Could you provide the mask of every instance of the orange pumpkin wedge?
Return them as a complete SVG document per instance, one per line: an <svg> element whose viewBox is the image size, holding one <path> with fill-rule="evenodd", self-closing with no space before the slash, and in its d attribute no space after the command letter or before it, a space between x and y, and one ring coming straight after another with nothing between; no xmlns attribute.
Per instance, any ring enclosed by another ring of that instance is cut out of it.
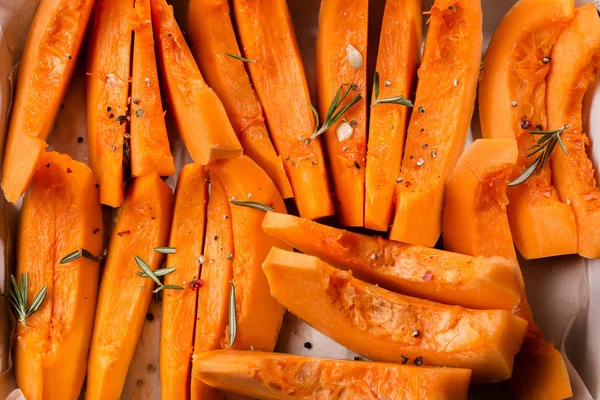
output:
<svg viewBox="0 0 600 400"><path fill-rule="evenodd" d="M232 347L236 349L248 349L253 348L257 350L272 351L276 343L283 316L285 310L270 296L267 281L261 267L264 260L272 246L291 248L280 241L268 235L261 229L264 212L239 205L231 205L231 209L234 250L233 263L233 283L235 290L237 329L237 334ZM270 205L279 212L286 212L285 204L277 189L266 173L246 155L237 159L225 160L212 164L209 168L210 172L218 177L225 189L229 200L251 200ZM224 348L230 347L230 328L226 328L226 336L222 342ZM217 242L224 239L216 236L208 239Z"/></svg>
<svg viewBox="0 0 600 400"><path fill-rule="evenodd" d="M38 167L38 164L47 145L45 141L51 131L75 68L94 1L90 0L42 0L39 5L31 25L20 64L15 96L10 120L2 173L2 186L7 200L14 204L28 187Z"/></svg>
<svg viewBox="0 0 600 400"><path fill-rule="evenodd" d="M359 278L399 293L444 303L479 309L511 309L519 303L521 294L515 263L500 257L485 258L468 256L416 245L410 245L355 233L331 227L290 215L270 212L264 218L262 226L265 231L303 252L317 257L337 268L351 270Z"/></svg>
<svg viewBox="0 0 600 400"><path fill-rule="evenodd" d="M349 361L264 352L238 351L227 351L221 350L201 354L194 360L194 375L208 384L221 389L260 399L302 399L314 397L336 400L345 398L356 399L378 398L398 399L402 398L440 400L453 400L466 399L471 374L469 370L452 368L420 367L387 363ZM260 371L260 375L247 373L247 371Z"/></svg>
<svg viewBox="0 0 600 400"><path fill-rule="evenodd" d="M250 81L243 62L228 55L241 55L230 16L228 0L191 0L189 6L188 37L191 41L190 45L195 58L202 70L208 84L212 87L223 103L228 116L246 154L267 172L284 198L293 198L292 188L286 175L281 157L276 153L267 131L262 110Z"/></svg>
<svg viewBox="0 0 600 400"><path fill-rule="evenodd" d="M365 173L367 137L366 87L368 15L369 0L323 0L321 4L316 48L317 56L317 85L318 103L321 120L324 121L333 100L342 84L353 85L352 89L346 99L341 103L340 108L349 103L352 98L360 94L363 98L354 105L324 133L337 203L337 214L340 224L347 226L364 226ZM350 134L339 133L345 128Z"/></svg>
<svg viewBox="0 0 600 400"><path fill-rule="evenodd" d="M315 118L309 106L310 98L305 73L288 7L285 0L275 0L267 2L260 0L234 0L234 9L238 32L242 44L243 56L256 62L246 63L253 84L264 110L268 127L276 149L284 161L284 166L289 179L300 215L310 219L316 219L334 214L335 210L329 187L324 155L320 139L304 142L315 131Z"/></svg>
<svg viewBox="0 0 600 400"><path fill-rule="evenodd" d="M572 205L577 227L578 255L589 258L600 258L600 241L598 234L600 227L600 191L594 176L594 168L587 154L587 148L590 144L590 140L583 130L581 113L583 97L590 84L596 79L600 64L600 19L593 3L575 9L573 20L562 32L552 50L550 72L548 77L546 101L549 129L555 129L568 124L568 128L560 136L569 155L559 149L553 152L551 159L552 167L552 179L561 200Z"/></svg>
<svg viewBox="0 0 600 400"><path fill-rule="evenodd" d="M207 186L207 175L204 167L198 164L188 164L180 172L177 185L169 245L176 253L167 255L166 268L177 268L173 273L164 276L164 284L184 286L183 290L168 291L162 301L162 316L160 338L160 351L161 399L189 399L189 393L191 369L191 357L193 352L194 330L196 321L197 287L201 266L199 259L203 251L206 220Z"/></svg>
<svg viewBox="0 0 600 400"><path fill-rule="evenodd" d="M315 257L273 248L263 265L273 297L291 312L314 328L346 347L372 360L398 362L407 357L411 363L435 365L472 369L473 381L478 383L499 381L510 378L514 355L518 352L526 332L527 322L505 310L473 310L432 302L398 294L353 278L351 272L338 270Z"/></svg>
<svg viewBox="0 0 600 400"><path fill-rule="evenodd" d="M155 285L150 278L140 276L135 273L142 271L133 257L138 256L154 271L162 264L163 254L154 251L154 247L163 247L167 245L171 219L172 191L155 173L134 180L128 191L124 202L120 209L111 237L108 253L101 280L88 368L86 398L90 400L115 399L120 397L130 363L138 342ZM166 289L162 295L168 296L171 289Z"/></svg>
<svg viewBox="0 0 600 400"><path fill-rule="evenodd" d="M152 31L150 0L135 0L136 19L134 27L133 56L131 86L130 118L131 150L131 173L134 178L155 172L161 176L169 176L175 174L175 167L169 144L162 106Z"/></svg>
<svg viewBox="0 0 600 400"><path fill-rule="evenodd" d="M395 104L375 104L376 100L373 94L371 105L366 170L365 193L365 228L387 232L391 220L394 206L397 179L399 174L410 110L406 107ZM419 60L422 38L422 2L418 0L388 0L385 4L376 69L379 76L379 100L399 96L411 97L416 83L416 71Z"/></svg>
<svg viewBox="0 0 600 400"><path fill-rule="evenodd" d="M483 139L475 141L461 157L455 169L447 189L445 202L443 238L445 248L452 251L459 251L475 256L490 256L499 255L511 259L518 266L506 210L507 199L506 195L507 183L518 158L518 151L515 139ZM554 348L552 343L543 340L543 336L534 322L532 312L527 299L524 282L520 269L518 270L521 287L521 303L513 311L529 322L527 335L520 351L515 358L514 368L510 384L519 399L563 399L572 395L568 373L562 355Z"/></svg>
<svg viewBox="0 0 600 400"><path fill-rule="evenodd" d="M221 348L221 342L224 338L228 320L228 311L230 291L230 283L232 276L233 250L233 237L231 221L231 212L227 195L223 186L217 177L213 173L210 177L211 191L207 212L206 241L203 254L202 277L203 285L199 291L198 296L194 345L194 359L200 353ZM192 379L191 388L191 400L223 399L223 394L196 379Z"/></svg>
<svg viewBox="0 0 600 400"><path fill-rule="evenodd" d="M546 106L546 77L550 69L550 63L545 63L559 34L573 15L573 2L569 0L519 0L503 19L492 38L484 59L484 69L479 91L479 111L483 138L516 138L519 150L518 162L511 176L513 180L534 161L534 157L527 157L540 135L530 134L530 130L547 129ZM577 252L577 239L575 219L572 211L568 205L561 202L551 182L551 168L548 162L543 168L538 168L526 182L508 189L508 216L513 239L518 250L524 258L531 259Z"/></svg>
<svg viewBox="0 0 600 400"><path fill-rule="evenodd" d="M99 185L101 203L117 208L123 201L123 146L129 112L127 102L129 90L132 27L133 29L132 17L133 1L111 0L97 0L95 7L94 23L91 28L88 45L87 74L87 97L86 101L87 119L88 162L95 175Z"/></svg>
<svg viewBox="0 0 600 400"><path fill-rule="evenodd" d="M482 14L480 0L437 0L430 11L429 25L422 62L418 72L419 80L416 93L413 112L410 120L399 180L397 206L390 236L393 240L432 247L437 241L441 232L442 209L445 186L464 146L473 111L480 65L482 42Z"/></svg>
<svg viewBox="0 0 600 400"><path fill-rule="evenodd" d="M78 398L86 375L87 357L92 333L93 319L96 303L99 263L84 257L62 264L61 259L74 251L84 249L97 256L101 254L103 245L103 231L102 212L93 174L85 164L72 160L69 156L53 153L42 153L39 167L32 181L31 189L26 195L21 209L17 253L17 282L22 274L28 273L28 296L30 303L43 287L47 285L46 296L38 311L26 318L27 327L18 322L14 349L16 382L26 398L32 400Z"/></svg>
<svg viewBox="0 0 600 400"><path fill-rule="evenodd" d="M151 0L152 18L155 37L157 43L159 63L161 67L162 77L169 99L170 108L173 114L177 127L192 158L195 162L205 165L216 160L239 157L242 153L242 148L230 123L223 105L213 90L206 84L181 31L175 19L172 7L167 4L165 0Z"/></svg>

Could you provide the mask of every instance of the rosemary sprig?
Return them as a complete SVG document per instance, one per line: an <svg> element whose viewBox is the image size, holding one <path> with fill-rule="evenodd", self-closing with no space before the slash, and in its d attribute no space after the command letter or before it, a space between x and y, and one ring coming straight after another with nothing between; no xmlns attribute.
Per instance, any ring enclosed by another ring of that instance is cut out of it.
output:
<svg viewBox="0 0 600 400"><path fill-rule="evenodd" d="M230 282L229 320L229 346L231 347L235 343L237 332L237 326L236 307L235 294L235 290L234 283Z"/></svg>
<svg viewBox="0 0 600 400"><path fill-rule="evenodd" d="M36 296L30 306L27 309L28 295L28 273L26 272L20 275L18 284L14 275L10 274L10 278L12 283L12 288L9 288L9 292L10 296L7 296L1 293L0 295L6 298L13 307L18 321L25 327L27 326L26 319L32 314L38 310L46 297L47 287L45 284Z"/></svg>
<svg viewBox="0 0 600 400"><path fill-rule="evenodd" d="M103 258L101 256L97 257L93 255L90 251L87 250L82 248L74 251L70 253L64 257L59 261L59 264L66 264L70 262L78 259L82 257L94 261L99 261Z"/></svg>
<svg viewBox="0 0 600 400"><path fill-rule="evenodd" d="M158 277L166 275L175 271L177 268L172 268L160 269L156 271L152 271L145 261L138 256L134 254L134 259L138 266L142 269L143 273L136 272L137 275L143 277L148 277L154 281L157 285L157 288L152 292L157 293L161 291L166 289L183 290L184 288L178 285L164 285Z"/></svg>
<svg viewBox="0 0 600 400"><path fill-rule="evenodd" d="M164 254L176 254L176 248L174 247L155 247L153 250L156 252Z"/></svg>
<svg viewBox="0 0 600 400"><path fill-rule="evenodd" d="M542 169L550 157L557 143L558 143L564 153L568 156L568 153L561 138L562 133L570 126L568 124L555 130L548 131L534 130L529 131L530 134L538 135L542 135L535 145L529 148L528 150L532 150L526 157L530 157L538 154L534 161L514 180L508 183L508 186L516 186L524 182L531 177L538 167L540 165Z"/></svg>
<svg viewBox="0 0 600 400"><path fill-rule="evenodd" d="M379 99L380 88L380 84L379 73L375 70L374 79L374 91L375 101L371 105L372 108L378 104L388 103L386 104L396 104L401 105L412 108L414 106L411 100L406 99L403 95Z"/></svg>
<svg viewBox="0 0 600 400"><path fill-rule="evenodd" d="M230 203L237 206L241 206L246 207L265 212L274 211L274 208L271 206L261 202L248 200L235 200L231 199Z"/></svg>
<svg viewBox="0 0 600 400"><path fill-rule="evenodd" d="M308 103L315 117L316 122L315 126L315 130L309 138L305 139L305 143L308 144L328 129L347 111L355 104L362 99L362 95L359 93L347 103L347 104L340 108L341 105L351 90L354 91L358 89L357 84L350 83L352 84L342 84L337 91L331 103L324 120L323 124L319 129L319 119L318 112L312 104ZM344 91L345 86L349 87Z"/></svg>
<svg viewBox="0 0 600 400"><path fill-rule="evenodd" d="M255 59L247 59L241 56L227 52L226 51L226 55L235 59L244 62L255 63L258 61Z"/></svg>

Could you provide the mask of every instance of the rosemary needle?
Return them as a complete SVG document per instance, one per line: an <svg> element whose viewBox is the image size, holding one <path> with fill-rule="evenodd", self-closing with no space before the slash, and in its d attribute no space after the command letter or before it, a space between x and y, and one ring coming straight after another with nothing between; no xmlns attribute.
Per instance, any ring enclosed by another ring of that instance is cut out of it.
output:
<svg viewBox="0 0 600 400"><path fill-rule="evenodd" d="M66 264L82 257L89 259L93 261L100 261L101 257L97 257L93 255L90 251L87 250L82 248L74 251L70 253L64 257L59 261L59 264Z"/></svg>
<svg viewBox="0 0 600 400"><path fill-rule="evenodd" d="M357 90L358 88L356 84L350 83L352 84L342 84L337 91L331 103L322 125L319 129L319 119L318 112L312 104L308 103L308 104L316 119L315 130L309 138L305 139L305 143L308 144L328 129L347 111L355 104L362 99L362 95L359 93L346 104L340 108L341 105L351 90ZM344 91L345 86L349 87Z"/></svg>
<svg viewBox="0 0 600 400"><path fill-rule="evenodd" d="M258 61L254 59L247 59L241 56L227 52L226 55L240 61L245 62L251 63L255 63Z"/></svg>
<svg viewBox="0 0 600 400"><path fill-rule="evenodd" d="M153 250L156 252L164 254L176 254L176 248L174 247L155 247Z"/></svg>
<svg viewBox="0 0 600 400"><path fill-rule="evenodd" d="M1 293L0 295L8 299L9 303L13 306L17 319L24 327L27 326L26 319L32 314L38 310L46 297L47 290L47 286L43 286L39 293L38 293L29 307L27 309L28 295L28 273L26 272L20 275L18 284L14 275L10 274L10 278L12 283L12 288L9 288L9 292L10 296L7 296Z"/></svg>
<svg viewBox="0 0 600 400"><path fill-rule="evenodd" d="M237 325L236 308L235 293L235 289L234 284L230 281L230 288L229 311L229 346L231 347L235 343L237 332Z"/></svg>
<svg viewBox="0 0 600 400"><path fill-rule="evenodd" d="M410 100L406 99L403 95L385 98L379 98L380 88L380 84L379 73L375 70L374 79L374 91L375 101L371 105L372 108L378 104L385 104L383 103L392 104L396 104L405 106L413 108L413 104Z"/></svg>
<svg viewBox="0 0 600 400"><path fill-rule="evenodd" d="M273 207L264 203L256 201L244 200L230 200L230 203L237 206L241 206L246 207L265 212L274 211Z"/></svg>
<svg viewBox="0 0 600 400"><path fill-rule="evenodd" d="M152 270L143 259L136 255L135 254L134 259L137 264L143 271L141 274L138 270L136 274L141 277L148 277L154 281L157 285L157 288L152 293L157 293L165 289L183 290L183 287L178 285L163 285L158 277L166 275L174 272L177 268L170 268L160 269L156 271L152 271Z"/></svg>

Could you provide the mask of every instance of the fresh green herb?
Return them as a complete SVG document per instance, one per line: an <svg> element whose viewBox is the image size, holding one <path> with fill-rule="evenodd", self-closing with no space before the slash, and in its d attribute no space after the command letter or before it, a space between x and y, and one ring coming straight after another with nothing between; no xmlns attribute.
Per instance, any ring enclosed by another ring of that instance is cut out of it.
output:
<svg viewBox="0 0 600 400"><path fill-rule="evenodd" d="M155 247L154 250L156 252L164 254L176 254L176 248L172 247Z"/></svg>
<svg viewBox="0 0 600 400"><path fill-rule="evenodd" d="M176 270L175 268L161 269L156 271L152 271L150 267L146 263L143 259L136 255L135 254L134 259L138 266L142 269L143 273L136 272L137 275L143 277L148 277L154 281L157 285L157 288L152 293L157 293L165 289L183 290L184 288L178 285L163 285L158 276L166 275Z"/></svg>
<svg viewBox="0 0 600 400"><path fill-rule="evenodd" d="M241 56L237 55L227 52L226 55L235 59L244 62L255 63L258 61L255 59L247 59Z"/></svg>
<svg viewBox="0 0 600 400"><path fill-rule="evenodd" d="M246 207L265 212L274 211L275 209L271 206L257 201L243 200L235 200L231 199L230 203L237 206L241 206Z"/></svg>
<svg viewBox="0 0 600 400"><path fill-rule="evenodd" d="M102 257L97 257L93 255L90 251L87 250L82 248L83 249L76 250L62 258L59 262L59 264L66 264L70 262L78 259L82 257L85 258L89 259L93 261L100 261Z"/></svg>
<svg viewBox="0 0 600 400"><path fill-rule="evenodd" d="M236 307L235 294L235 289L234 284L230 281L230 290L229 313L229 345L230 347L234 345L236 339L237 331Z"/></svg>
<svg viewBox="0 0 600 400"><path fill-rule="evenodd" d="M380 82L379 73L375 70L374 79L374 91L375 101L371 105L372 108L378 104L388 103L389 104L396 104L405 106L413 108L413 103L402 95L393 97L379 99L380 87Z"/></svg>
<svg viewBox="0 0 600 400"><path fill-rule="evenodd" d="M346 104L340 108L341 105L351 90L354 91L358 90L358 85L351 83L353 84L342 84L339 88L334 97L327 112L323 125L319 129L319 118L318 113L314 106L309 103L309 106L313 113L316 121L315 130L311 136L303 141L308 144L328 129L349 109L355 104L362 99L362 95L359 93ZM345 85L348 88L344 91Z"/></svg>
<svg viewBox="0 0 600 400"><path fill-rule="evenodd" d="M26 272L20 275L18 285L15 276L11 274L10 277L12 284L12 288L9 288L10 297L3 294L0 295L8 299L9 303L13 306L17 319L24 327L28 326L26 322L27 317L28 317L39 309L46 297L47 286L43 286L39 293L38 293L29 307L27 309L28 297L28 273Z"/></svg>
<svg viewBox="0 0 600 400"><path fill-rule="evenodd" d="M557 143L558 143L564 153L568 155L568 153L561 138L562 133L570 126L568 124L556 130L549 131L535 130L528 131L531 134L538 135L542 135L535 145L527 150L532 150L526 157L530 157L538 154L534 161L514 180L508 183L508 186L516 186L524 182L531 177L538 167L540 165L542 169L550 157Z"/></svg>
<svg viewBox="0 0 600 400"><path fill-rule="evenodd" d="M164 276L169 274L175 271L177 269L175 268L162 268L152 272L157 277ZM143 277L150 277L144 272L136 271L136 275Z"/></svg>

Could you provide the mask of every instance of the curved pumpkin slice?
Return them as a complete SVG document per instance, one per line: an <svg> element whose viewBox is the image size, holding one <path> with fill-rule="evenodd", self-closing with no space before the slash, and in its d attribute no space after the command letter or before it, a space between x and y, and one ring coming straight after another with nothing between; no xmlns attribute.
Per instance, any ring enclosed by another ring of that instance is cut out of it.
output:
<svg viewBox="0 0 600 400"><path fill-rule="evenodd" d="M551 158L552 166L552 178L561 200L572 205L577 225L578 251L579 255L590 258L600 258L600 239L598 235L600 228L600 191L594 176L594 168L587 154L586 147L590 145L589 137L583 133L581 112L583 97L588 87L596 78L600 65L600 21L594 3L576 8L573 20L561 34L557 40L552 52L550 73L548 77L547 94L547 103L548 125L551 130L569 124L569 128L564 131L561 137L568 154L558 150L554 152Z"/></svg>
<svg viewBox="0 0 600 400"><path fill-rule="evenodd" d="M284 160L284 166L293 189L295 199L300 215L310 219L316 219L334 214L335 210L329 187L324 155L320 139L313 140L306 144L305 140L313 133L315 126L314 116L309 106L310 96L306 78L288 7L285 0L275 0L267 2L260 0L234 0L234 9L238 32L245 58L258 61L246 64L255 89L265 112L268 128L277 151Z"/></svg>
<svg viewBox="0 0 600 400"><path fill-rule="evenodd" d="M474 382L494 382L509 378L512 372L513 358L521 346L526 330L527 322L505 310L472 310L432 302L398 294L361 281L352 277L352 273L336 269L314 257L273 248L263 265L272 294L284 307L313 327L342 345L370 359L376 360L400 362L407 357L412 362L472 369Z"/></svg>
<svg viewBox="0 0 600 400"><path fill-rule="evenodd" d="M387 231L392 218L397 180L400 168L410 110L406 107L393 104L379 104L372 106L376 99L373 95L370 115L365 188L365 228L381 231ZM379 99L391 98L402 95L408 98L412 96L416 80L416 71L420 53L422 38L422 0L388 0L385 4L376 69L380 78Z"/></svg>
<svg viewBox="0 0 600 400"><path fill-rule="evenodd" d="M94 24L91 29L88 51L87 67L88 71L87 86L87 122L88 156L89 164L95 175L99 185L101 203L117 208L123 201L123 152L124 136L129 113L128 105L131 51L131 38L133 1L111 0L97 0L95 8Z"/></svg>
<svg viewBox="0 0 600 400"><path fill-rule="evenodd" d="M231 205L234 253L232 282L235 288L237 324L237 334L233 348L238 349L248 349L252 347L257 350L272 351L276 343L283 316L284 310L269 293L267 281L261 267L264 260L272 246L291 248L280 241L268 235L262 230L261 225L264 213L247 207ZM229 199L244 200L248 199L270 205L280 212L286 212L285 204L277 189L266 173L246 156L235 159L220 161L210 166L210 172L215 174L223 184ZM229 335L230 329L226 329L226 336L222 344L224 348L229 346ZM220 240L216 236L207 240Z"/></svg>
<svg viewBox="0 0 600 400"><path fill-rule="evenodd" d="M362 99L343 114L343 120L352 121L351 135L347 137L338 137L337 129L343 123L342 118L338 119L324 134L337 202L337 215L341 224L347 226L364 226L365 173L367 138L366 86L368 17L369 0L323 0L321 4L316 48L317 56L317 86L318 102L321 120L325 121L328 110L337 92L342 84L355 85L356 89L351 91L340 107L345 106L355 96L362 95Z"/></svg>
<svg viewBox="0 0 600 400"><path fill-rule="evenodd" d="M430 12L429 27L422 62L418 72L419 79L414 106L409 125L402 163L396 211L390 236L392 240L431 247L437 242L441 231L442 207L446 183L464 147L473 111L480 65L482 42L482 16L480 0L436 0Z"/></svg>
<svg viewBox="0 0 600 400"><path fill-rule="evenodd" d="M162 76L169 98L169 103L178 129L191 156L196 162L205 165L216 160L239 157L242 153L242 149L221 102L213 90L207 85L194 60L192 54L174 17L173 10L164 0L151 0L153 25L161 67Z"/></svg>
<svg viewBox="0 0 600 400"><path fill-rule="evenodd" d="M188 36L191 40L190 46L197 61L203 72L208 84L213 88L221 100L246 154L267 172L284 198L293 198L292 188L286 175L281 157L275 152L265 125L262 110L250 81L243 62L226 55L228 54L239 55L240 53L230 15L228 0L191 0L189 6Z"/></svg>
<svg viewBox="0 0 600 400"><path fill-rule="evenodd" d="M449 400L466 399L471 373L468 369L420 367L387 363L348 361L285 354L241 351L227 351L221 350L201 354L194 360L194 376L215 387L255 398L268 399L304 399L312 396L334 400L346 398L363 399L369 398ZM247 373L247 371L260 371L260 375Z"/></svg>
<svg viewBox="0 0 600 400"><path fill-rule="evenodd" d="M163 255L152 250L156 247L163 247L167 245L171 219L172 191L155 173L134 180L121 207L112 233L106 262L103 270L88 367L86 398L90 400L115 399L120 397L131 360L135 351L155 285L150 278L137 275L141 270L134 259L134 255L140 257L153 270L158 269L163 262ZM168 297L170 288L163 294Z"/></svg>
<svg viewBox="0 0 600 400"><path fill-rule="evenodd" d="M514 262L498 257L487 258L467 256L417 245L410 245L355 233L331 227L290 215L268 212L262 224L264 230L303 252L317 257L337 268L352 270L355 275L367 281L397 292L425 299L479 309L511 309L520 302L520 287Z"/></svg>
<svg viewBox="0 0 600 400"><path fill-rule="evenodd" d="M45 141L51 131L75 68L94 1L90 0L42 0L32 22L20 64L16 92L11 114L3 166L2 185L7 200L15 204L32 180L43 152L47 145Z"/></svg>
<svg viewBox="0 0 600 400"><path fill-rule="evenodd" d="M202 269L202 279L203 285L198 294L198 302L194 346L194 359L201 353L212 350L220 349L228 321L228 313L233 257L233 237L230 206L224 187L215 175L210 174L211 190L207 213L206 243L204 249L204 261ZM213 389L199 380L192 378L191 387L191 400L223 399L225 397L217 390Z"/></svg>
<svg viewBox="0 0 600 400"><path fill-rule="evenodd" d="M500 255L510 259L518 266L506 211L506 186L513 167L517 160L516 140L512 139L485 139L475 141L461 157L455 169L447 189L445 204L443 229L444 245L448 250L462 252L475 256L488 256ZM510 383L513 390L520 399L563 399L572 395L568 373L561 355L553 346L552 342L545 342L541 333L535 323L527 298L523 278L518 268L521 287L521 304L513 311L529 322L527 335L520 351L515 358L514 370Z"/></svg>
<svg viewBox="0 0 600 400"><path fill-rule="evenodd" d="M27 399L75 399L79 396L86 373L87 357L92 333L93 319L96 303L99 262L82 257L64 264L59 263L61 259L76 250L84 249L95 255L100 255L103 247L102 214L98 191L95 187L95 179L90 169L84 164L54 152L42 154L40 166L33 179L31 189L25 197L21 210L17 254L17 279L26 272L29 278L28 298L32 301L44 285L48 286L46 297L39 310L27 317L27 327L17 323L15 350L15 375L17 384L22 390Z"/></svg>
<svg viewBox="0 0 600 400"><path fill-rule="evenodd" d="M516 138L519 150L518 166L514 168L512 178L516 177L535 160L527 157L539 136L528 133L532 129L547 129L545 109L546 105L546 79L550 66L546 61L559 34L573 14L573 2L569 0L519 0L505 16L492 38L484 60L484 70L479 92L479 108L482 133L485 138ZM526 182L508 189L508 216L515 245L524 258L529 259L574 253L578 250L575 219L569 205L561 203L551 183L551 168L548 162L543 168L539 168Z"/></svg>
<svg viewBox="0 0 600 400"><path fill-rule="evenodd" d="M133 177L143 176L154 172L161 176L172 176L175 172L175 167L169 144L162 106L152 31L150 0L135 0L135 9L137 19L134 28L133 56L130 112L131 116L130 132L131 136L131 173Z"/></svg>
<svg viewBox="0 0 600 400"><path fill-rule="evenodd" d="M204 236L206 220L207 184L207 175L203 166L196 164L188 164L181 171L178 178L169 244L177 252L167 256L166 268L177 268L174 272L165 276L164 284L184 285L184 290L177 290L166 293L162 301L162 316L160 338L160 351L161 399L185 399L189 397L191 366L190 362L192 354L194 337L194 328L196 320L197 286L201 265L198 260L203 251Z"/></svg>

